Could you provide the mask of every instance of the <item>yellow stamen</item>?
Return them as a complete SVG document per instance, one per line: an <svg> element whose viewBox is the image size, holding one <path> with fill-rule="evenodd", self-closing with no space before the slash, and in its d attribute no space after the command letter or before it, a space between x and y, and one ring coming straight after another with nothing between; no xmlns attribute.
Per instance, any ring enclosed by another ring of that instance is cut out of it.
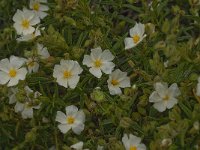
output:
<svg viewBox="0 0 200 150"><path fill-rule="evenodd" d="M32 107L31 103L26 102L25 104L25 108L28 108Z"/></svg>
<svg viewBox="0 0 200 150"><path fill-rule="evenodd" d="M33 67L35 63L33 62L35 61L32 61L28 63L28 66Z"/></svg>
<svg viewBox="0 0 200 150"><path fill-rule="evenodd" d="M39 7L40 7L39 3L35 3L33 6L33 10L38 11L39 11Z"/></svg>
<svg viewBox="0 0 200 150"><path fill-rule="evenodd" d="M130 150L137 150L137 147L133 146L132 147L131 145Z"/></svg>
<svg viewBox="0 0 200 150"><path fill-rule="evenodd" d="M94 62L95 67L97 68L101 67L102 63L102 61L98 59Z"/></svg>
<svg viewBox="0 0 200 150"><path fill-rule="evenodd" d="M133 39L133 41L136 45L140 39L140 38L137 34L132 37Z"/></svg>
<svg viewBox="0 0 200 150"><path fill-rule="evenodd" d="M14 69L10 69L9 74L10 77L15 77L17 73L18 72Z"/></svg>
<svg viewBox="0 0 200 150"><path fill-rule="evenodd" d="M64 70L63 77L68 79L69 78L73 75L72 74L71 72L66 70L65 72Z"/></svg>
<svg viewBox="0 0 200 150"><path fill-rule="evenodd" d="M29 20L25 19L22 21L22 24L23 28L27 28L25 29L29 28L30 24Z"/></svg>
<svg viewBox="0 0 200 150"><path fill-rule="evenodd" d="M163 99L164 101L168 101L169 100L169 96L167 94Z"/></svg>
<svg viewBox="0 0 200 150"><path fill-rule="evenodd" d="M70 116L68 117L67 118L67 123L69 124L73 124L75 120L74 117Z"/></svg>
<svg viewBox="0 0 200 150"><path fill-rule="evenodd" d="M112 79L111 83L114 87L115 86L119 84L119 81L115 79Z"/></svg>
<svg viewBox="0 0 200 150"><path fill-rule="evenodd" d="M32 39L36 37L35 34L35 32L31 34Z"/></svg>

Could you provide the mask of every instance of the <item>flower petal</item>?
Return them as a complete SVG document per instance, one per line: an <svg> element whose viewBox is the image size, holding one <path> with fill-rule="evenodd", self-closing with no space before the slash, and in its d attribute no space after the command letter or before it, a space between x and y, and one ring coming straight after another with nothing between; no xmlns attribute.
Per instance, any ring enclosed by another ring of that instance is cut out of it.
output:
<svg viewBox="0 0 200 150"><path fill-rule="evenodd" d="M120 88L119 87L110 85L111 86L108 86L110 94L113 95L118 95L122 94L122 92Z"/></svg>
<svg viewBox="0 0 200 150"><path fill-rule="evenodd" d="M71 116L75 115L78 111L78 108L76 107L77 106L72 105L68 106L65 108L67 116Z"/></svg>
<svg viewBox="0 0 200 150"><path fill-rule="evenodd" d="M102 67L101 68L102 71L106 74L110 74L114 68L115 66L116 65L112 62L104 62Z"/></svg>
<svg viewBox="0 0 200 150"><path fill-rule="evenodd" d="M73 75L77 75L81 73L83 70L78 63L79 62L74 61L74 65L71 69L71 71Z"/></svg>
<svg viewBox="0 0 200 150"><path fill-rule="evenodd" d="M131 145L139 146L138 145L140 144L141 140L142 139L138 137L131 134L129 134L129 138Z"/></svg>
<svg viewBox="0 0 200 150"><path fill-rule="evenodd" d="M80 123L84 123L85 121L85 115L83 111L81 110L77 112L75 116L76 120Z"/></svg>
<svg viewBox="0 0 200 150"><path fill-rule="evenodd" d="M144 24L138 23L138 27L137 25L138 28L138 32L141 37L142 37L145 31L145 27Z"/></svg>
<svg viewBox="0 0 200 150"><path fill-rule="evenodd" d="M162 101L160 102L154 103L153 107L159 111L160 112L164 112L166 110L166 106L164 102Z"/></svg>
<svg viewBox="0 0 200 150"><path fill-rule="evenodd" d="M131 87L130 82L130 78L129 77L125 77L124 79L120 81L119 86L119 87L123 88L127 87Z"/></svg>
<svg viewBox="0 0 200 150"><path fill-rule="evenodd" d="M35 30L35 28L31 26L30 25L27 29L23 29L22 34L23 32L23 36L24 35L32 34Z"/></svg>
<svg viewBox="0 0 200 150"><path fill-rule="evenodd" d="M23 30L22 26L20 25L22 24L16 23L15 22L13 26L17 32L18 35L22 34Z"/></svg>
<svg viewBox="0 0 200 150"><path fill-rule="evenodd" d="M68 80L68 84L71 89L74 89L78 83L80 78L80 77L76 75L74 76L69 79Z"/></svg>
<svg viewBox="0 0 200 150"><path fill-rule="evenodd" d="M144 144L140 144L137 146L137 150L146 150L146 146Z"/></svg>
<svg viewBox="0 0 200 150"><path fill-rule="evenodd" d="M17 101L16 96L15 94L11 94L13 95L9 96L9 104L13 104Z"/></svg>
<svg viewBox="0 0 200 150"><path fill-rule="evenodd" d="M48 14L48 13L41 11L39 11L35 14L37 14L37 17L38 15L40 19L41 19L45 18Z"/></svg>
<svg viewBox="0 0 200 150"><path fill-rule="evenodd" d="M63 73L63 68L59 65L55 65L54 68L53 73L53 77L56 78L62 78L63 76L62 71Z"/></svg>
<svg viewBox="0 0 200 150"><path fill-rule="evenodd" d="M167 83L164 83L159 82L155 83L155 89L160 96L161 97L165 97L168 93L168 88Z"/></svg>
<svg viewBox="0 0 200 150"><path fill-rule="evenodd" d="M10 78L10 80L7 85L8 87L17 85L19 81L19 79L15 77L16 78Z"/></svg>
<svg viewBox="0 0 200 150"><path fill-rule="evenodd" d="M13 21L18 23L21 22L22 18L23 19L22 15L22 11L18 9L17 10L13 17Z"/></svg>
<svg viewBox="0 0 200 150"><path fill-rule="evenodd" d="M25 119L29 118L33 118L33 111L32 107L28 108L24 107L26 108L22 111L21 115L22 113L22 118Z"/></svg>
<svg viewBox="0 0 200 150"><path fill-rule="evenodd" d="M127 134L124 134L123 138L122 136L122 141L126 150L128 150L130 147L130 142Z"/></svg>
<svg viewBox="0 0 200 150"><path fill-rule="evenodd" d="M71 126L66 124L59 124L58 127L61 132L65 134L71 129Z"/></svg>
<svg viewBox="0 0 200 150"><path fill-rule="evenodd" d="M138 24L136 23L134 27L132 27L129 31L131 37L132 37L136 34L138 34Z"/></svg>
<svg viewBox="0 0 200 150"><path fill-rule="evenodd" d="M100 69L98 68L93 67L89 69L89 72L95 76L95 77L100 78L102 75L102 73Z"/></svg>
<svg viewBox="0 0 200 150"><path fill-rule="evenodd" d="M2 71L0 71L0 84L6 84L10 79L10 78L7 73L6 73Z"/></svg>
<svg viewBox="0 0 200 150"><path fill-rule="evenodd" d="M90 56L88 55L84 55L83 64L84 65L86 65L88 67L92 67L93 66L93 62Z"/></svg>
<svg viewBox="0 0 200 150"><path fill-rule="evenodd" d="M169 91L173 97L176 97L180 95L181 93L178 87L177 83L173 83L169 88Z"/></svg>
<svg viewBox="0 0 200 150"><path fill-rule="evenodd" d="M24 80L28 71L27 70L26 68L19 68L21 69L17 70L17 73L16 78L19 80Z"/></svg>
<svg viewBox="0 0 200 150"><path fill-rule="evenodd" d="M162 101L162 99L156 91L155 91L150 95L149 100L149 102L157 102Z"/></svg>
<svg viewBox="0 0 200 150"><path fill-rule="evenodd" d="M68 80L63 78L57 78L57 80L56 80L58 84L65 87L66 88L68 88Z"/></svg>
<svg viewBox="0 0 200 150"><path fill-rule="evenodd" d="M49 9L49 7L45 5L40 4L42 5L40 5L40 10L43 11L48 11Z"/></svg>
<svg viewBox="0 0 200 150"><path fill-rule="evenodd" d="M196 92L197 90L196 95L199 96L200 96L200 83L198 83L197 86Z"/></svg>
<svg viewBox="0 0 200 150"><path fill-rule="evenodd" d="M10 55L10 62L11 66L15 68L15 69L19 69L26 61L26 59L17 57L12 55L11 57Z"/></svg>
<svg viewBox="0 0 200 150"><path fill-rule="evenodd" d="M167 107L169 109L171 109L174 105L178 103L178 100L175 98L170 98L167 102L166 108Z"/></svg>
<svg viewBox="0 0 200 150"><path fill-rule="evenodd" d="M40 23L40 21L39 17L35 15L30 21L30 25L33 26L39 23Z"/></svg>
<svg viewBox="0 0 200 150"><path fill-rule="evenodd" d="M124 42L125 46L125 50L130 49L136 46L136 44L134 43L132 38L125 38Z"/></svg>
<svg viewBox="0 0 200 150"><path fill-rule="evenodd" d="M77 124L73 126L72 125L72 129L74 133L79 135L84 129L84 124L82 123L78 123L80 124Z"/></svg>
<svg viewBox="0 0 200 150"><path fill-rule="evenodd" d="M24 104L19 102L17 102L14 108L15 110L15 112L19 112L23 111L24 107Z"/></svg>
<svg viewBox="0 0 200 150"><path fill-rule="evenodd" d="M3 58L0 62L0 70L5 71L3 72L9 73L9 71L11 67L9 60L6 58L4 60Z"/></svg>
<svg viewBox="0 0 200 150"><path fill-rule="evenodd" d="M98 48L91 49L91 57L94 62L96 59L100 59L102 54L102 50L101 47L96 47Z"/></svg>
<svg viewBox="0 0 200 150"><path fill-rule="evenodd" d="M56 117L55 121L59 122L63 124L64 124L68 123L66 121L67 116L62 112L61 111L57 111Z"/></svg>
<svg viewBox="0 0 200 150"><path fill-rule="evenodd" d="M114 59L114 55L108 50L104 50L101 55L101 59L105 61L112 61Z"/></svg>
<svg viewBox="0 0 200 150"><path fill-rule="evenodd" d="M83 141L79 142L69 147L77 150L82 150L83 148L83 142L81 142Z"/></svg>

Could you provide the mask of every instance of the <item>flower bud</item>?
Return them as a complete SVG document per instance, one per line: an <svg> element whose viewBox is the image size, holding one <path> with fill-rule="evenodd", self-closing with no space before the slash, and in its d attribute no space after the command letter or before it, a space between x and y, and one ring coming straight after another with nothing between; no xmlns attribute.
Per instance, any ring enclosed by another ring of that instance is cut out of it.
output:
<svg viewBox="0 0 200 150"><path fill-rule="evenodd" d="M27 142L35 141L36 139L36 133L37 129L36 128L32 128L32 130L26 134L25 139L26 143Z"/></svg>
<svg viewBox="0 0 200 150"><path fill-rule="evenodd" d="M84 52L84 49L76 47L75 47L71 50L73 51L69 54L71 54L73 58L78 59L81 57Z"/></svg>
<svg viewBox="0 0 200 150"><path fill-rule="evenodd" d="M163 139L161 143L161 146L166 147L170 146L172 143L172 142L171 138L165 138L167 139Z"/></svg>
<svg viewBox="0 0 200 150"><path fill-rule="evenodd" d="M100 90L99 89L95 89L90 95L92 100L96 101L97 102L101 102L105 100L105 96L104 92L103 92Z"/></svg>
<svg viewBox="0 0 200 150"><path fill-rule="evenodd" d="M131 119L127 117L123 117L120 121L120 126L124 128L129 128L132 122L132 120Z"/></svg>
<svg viewBox="0 0 200 150"><path fill-rule="evenodd" d="M193 126L195 130L199 130L199 121L195 121L193 124Z"/></svg>

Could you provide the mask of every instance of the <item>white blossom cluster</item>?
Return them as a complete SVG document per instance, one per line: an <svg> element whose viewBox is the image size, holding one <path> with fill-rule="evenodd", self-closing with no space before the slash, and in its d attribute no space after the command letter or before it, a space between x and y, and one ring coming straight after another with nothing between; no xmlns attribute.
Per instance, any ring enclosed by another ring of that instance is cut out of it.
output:
<svg viewBox="0 0 200 150"><path fill-rule="evenodd" d="M56 64L53 69L53 73L52 75L61 87L75 89L78 85L83 69L82 65L87 66L88 70L95 78L99 79L103 76L108 76L107 84L110 95L118 95L122 94L121 88L131 87L130 77L124 72L119 69L115 68L116 66L114 62L115 57L109 49L104 50L100 47L92 48L89 54L85 54L81 65L75 60L69 60L61 59L60 64ZM9 87L11 87L8 95L9 99L9 104L15 104L14 109L16 113L21 113L23 119L33 118L34 114L34 109L39 109L41 104L36 102L37 98L41 96L41 93L35 92L27 86L24 87L25 94L25 98L23 102L18 101L16 96L19 91L17 86L20 80L25 80L28 73L35 73L39 71L40 61L49 59L50 55L46 47L39 43L35 44L36 49L32 52L33 54L31 57L25 58L18 57L13 55L0 61L0 84ZM22 10L18 10L13 17L14 25L13 25L16 31L19 36L16 40L19 42L32 40L38 36L41 36L41 30L44 30L39 23L48 15L47 11L49 10L46 0L30 0L29 9L25 8ZM169 88L167 83L163 82L157 82L153 85L155 89L149 97L149 102L154 103L153 107L160 112L164 112L166 110L171 108L178 103L178 98L181 94L177 84L173 83ZM86 118L84 111L73 105L65 107L65 114L61 111L57 111L55 120L59 122L58 127L60 131L64 134L71 130L78 135L84 130ZM133 48L139 44L146 37L145 30L145 25L141 23L136 23L134 27L129 31L131 37L124 38L125 50ZM140 142L142 139L132 134L124 134L122 141L126 150L146 150L146 146ZM83 142L81 141L71 146L72 149L83 150ZM195 95L200 96L200 79L199 77ZM103 146L98 145L97 149L102 150Z"/></svg>

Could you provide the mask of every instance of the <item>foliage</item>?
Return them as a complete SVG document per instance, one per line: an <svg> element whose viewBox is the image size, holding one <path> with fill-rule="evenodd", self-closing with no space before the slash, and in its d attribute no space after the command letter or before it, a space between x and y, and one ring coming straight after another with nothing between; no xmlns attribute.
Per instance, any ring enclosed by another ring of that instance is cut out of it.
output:
<svg viewBox="0 0 200 150"><path fill-rule="evenodd" d="M49 14L42 22L41 26L46 28L42 32L42 36L30 42L16 42L17 35L13 27L13 23L12 18L17 9L22 9L24 5L28 7L28 2L24 0L0 0L0 57L1 59L11 56L9 55L25 56L27 52L33 50L36 42L40 42L46 46L52 57L45 62L41 62L39 72L28 75L25 81L21 82L18 86L22 91L24 85L28 85L33 89L43 94L38 100L43 103L39 110L34 112L34 118L25 120L18 114L14 112L13 105L8 104L8 89L5 85L0 86L0 149L12 149L16 150L21 149L47 149L54 145L59 149L70 149L69 146L78 141L84 141L84 147L92 149L96 149L97 145L104 145L105 149L116 150L124 150L121 140L124 133L132 133L142 138L148 149L155 150L165 149L174 150L184 149L191 150L200 144L200 136L199 127L194 126L195 122L200 121L200 98L195 95L197 80L200 70L200 24L199 11L200 5L198 0L156 0L152 1L140 0L79 0L48 0L48 6L50 7ZM124 89L124 94L120 96L111 96L108 91L107 84L108 77L105 75L100 79L95 78L85 68L77 87L74 90L70 89L66 89L58 85L52 77L53 71L53 66L59 62L61 58L77 60L81 65L83 58L83 54L89 54L91 48L100 46L104 49L109 49L115 56L114 62L117 68L127 72L131 79L131 83L132 87ZM173 108L162 113L158 113L148 101L149 96L153 90L153 84L157 81L163 81L169 83L177 83L181 89L181 93L178 104ZM84 110L86 117L85 130L77 137L71 131L64 135L58 130L55 120L55 115L58 110L64 110L66 105L75 105ZM134 26L135 22L141 22L145 24L147 37L135 48L128 50L124 50L124 39L128 34L130 28ZM172 139L172 145L162 145L162 140L167 138ZM164 67L164 63L168 60L168 67ZM99 86L101 89L94 89ZM20 101L21 95L18 95Z"/></svg>

